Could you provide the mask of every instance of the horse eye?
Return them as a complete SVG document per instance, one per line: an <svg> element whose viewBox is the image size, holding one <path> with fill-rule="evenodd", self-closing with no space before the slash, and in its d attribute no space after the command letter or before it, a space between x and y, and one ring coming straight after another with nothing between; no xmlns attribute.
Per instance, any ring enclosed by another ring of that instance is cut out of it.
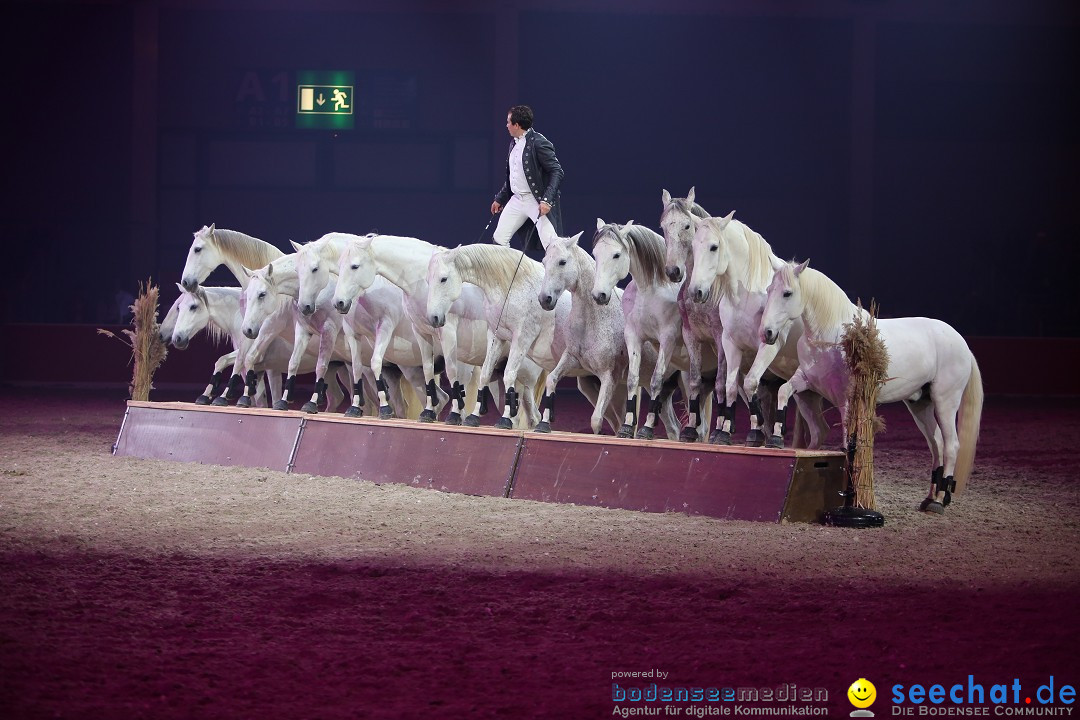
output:
<svg viewBox="0 0 1080 720"><path fill-rule="evenodd" d="M715 244L710 247L710 251L713 252L717 252L718 250L718 245Z"/></svg>
<svg viewBox="0 0 1080 720"><path fill-rule="evenodd" d="M621 253L616 253L613 257L613 259L618 259L621 257Z"/></svg>
<svg viewBox="0 0 1080 720"><path fill-rule="evenodd" d="M683 229L689 230L691 226L688 222Z"/></svg>
<svg viewBox="0 0 1080 720"><path fill-rule="evenodd" d="M196 254L201 252L202 248L200 247L195 247L194 249L193 247L193 252L196 253Z"/></svg>
<svg viewBox="0 0 1080 720"><path fill-rule="evenodd" d="M260 292L258 296L258 299L265 299L266 295L266 292L264 291L262 292Z"/></svg>
<svg viewBox="0 0 1080 720"><path fill-rule="evenodd" d="M197 307L195 303L194 303L190 305L189 310L193 311L196 310Z"/></svg>
<svg viewBox="0 0 1080 720"><path fill-rule="evenodd" d="M791 297L793 293L792 292L791 290L785 290L783 293L783 298L787 298Z"/></svg>
<svg viewBox="0 0 1080 720"><path fill-rule="evenodd" d="M354 264L350 266L352 270L358 270L359 268L359 264Z"/></svg>
<svg viewBox="0 0 1080 720"><path fill-rule="evenodd" d="M559 262L559 266L561 267L566 265L566 260L560 260Z"/></svg>
<svg viewBox="0 0 1080 720"><path fill-rule="evenodd" d="M317 273L318 269L319 268L312 268L311 271L312 275L313 274Z"/></svg>
<svg viewBox="0 0 1080 720"><path fill-rule="evenodd" d="M448 279L447 277L442 277L440 281L440 283L446 283Z"/></svg>

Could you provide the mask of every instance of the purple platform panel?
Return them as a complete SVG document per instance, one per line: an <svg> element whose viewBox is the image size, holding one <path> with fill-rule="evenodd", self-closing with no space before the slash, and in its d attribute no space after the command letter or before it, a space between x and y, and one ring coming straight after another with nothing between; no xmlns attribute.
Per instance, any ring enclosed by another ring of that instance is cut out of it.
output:
<svg viewBox="0 0 1080 720"><path fill-rule="evenodd" d="M308 418L294 461L293 472L354 478L380 483L390 482L466 494L505 497L517 458L521 437L520 433L394 420L352 419L321 415Z"/></svg>
<svg viewBox="0 0 1080 720"><path fill-rule="evenodd" d="M281 471L287 471L304 418L297 413L193 405L189 403L155 403L130 401L114 451L118 455L223 465L263 467Z"/></svg>

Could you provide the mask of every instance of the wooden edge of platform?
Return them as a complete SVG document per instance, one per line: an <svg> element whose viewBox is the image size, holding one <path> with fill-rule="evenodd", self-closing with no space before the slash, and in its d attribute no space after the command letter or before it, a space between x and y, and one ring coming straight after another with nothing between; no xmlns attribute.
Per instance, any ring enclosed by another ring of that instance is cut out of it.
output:
<svg viewBox="0 0 1080 720"><path fill-rule="evenodd" d="M778 449L737 445L725 446L706 443L687 443L665 439L643 440L632 438L621 439L611 435L597 435L559 431L545 433L517 430L500 430L490 426L472 427L449 425L441 422L427 423L406 419L347 418L340 414L308 413L298 410L276 410L268 408L238 408L234 406L199 405L191 402L152 402L127 400L128 407L220 413L281 418L302 418L310 422L325 422L347 424L366 427L397 427L445 433L481 434L527 442L568 442L620 447L659 448L706 453L795 457L827 457L844 456L840 450L814 450L790 448Z"/></svg>

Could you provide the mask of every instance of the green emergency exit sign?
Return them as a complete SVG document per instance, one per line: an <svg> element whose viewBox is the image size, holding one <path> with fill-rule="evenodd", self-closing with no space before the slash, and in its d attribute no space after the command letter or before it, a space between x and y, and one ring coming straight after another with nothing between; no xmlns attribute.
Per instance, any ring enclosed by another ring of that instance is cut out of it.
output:
<svg viewBox="0 0 1080 720"><path fill-rule="evenodd" d="M296 124L298 128L309 129L350 129L354 128L355 90L355 81L353 72L335 71L299 71L297 75L297 107Z"/></svg>

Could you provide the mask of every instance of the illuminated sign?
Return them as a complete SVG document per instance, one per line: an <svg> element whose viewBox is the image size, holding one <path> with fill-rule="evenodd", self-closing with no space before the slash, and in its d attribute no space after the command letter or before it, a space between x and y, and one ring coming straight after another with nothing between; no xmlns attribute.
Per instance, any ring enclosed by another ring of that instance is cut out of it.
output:
<svg viewBox="0 0 1080 720"><path fill-rule="evenodd" d="M297 73L297 104L296 127L306 129L352 129L354 125L354 110L356 103L354 95L355 86L354 73L339 71L335 72L301 71Z"/></svg>

